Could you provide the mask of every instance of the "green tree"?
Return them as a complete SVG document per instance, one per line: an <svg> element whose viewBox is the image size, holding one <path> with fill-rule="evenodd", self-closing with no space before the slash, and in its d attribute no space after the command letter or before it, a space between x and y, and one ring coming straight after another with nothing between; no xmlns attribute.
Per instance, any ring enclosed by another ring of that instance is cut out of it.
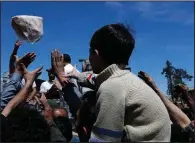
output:
<svg viewBox="0 0 195 143"><path fill-rule="evenodd" d="M164 67L162 72L161 73L163 76L164 74L167 79L167 93L168 95L172 95L173 87L174 89L173 83L173 79L174 69L176 68L173 67L171 62L167 60L166 62L166 66Z"/></svg>
<svg viewBox="0 0 195 143"><path fill-rule="evenodd" d="M161 73L163 76L164 74L167 79L167 93L169 96L170 94L173 101L174 99L174 93L173 95L174 88L176 85L181 84L186 85L185 81L191 81L193 77L194 76L189 75L187 71L183 69L179 68L175 68L170 61L167 60L166 62L166 66L164 67L162 73Z"/></svg>
<svg viewBox="0 0 195 143"><path fill-rule="evenodd" d="M183 81L186 80L191 81L193 77L194 76L189 75L186 70L182 69L175 69L173 76L174 82L173 80L174 84L174 85L181 84L185 85L187 84Z"/></svg>

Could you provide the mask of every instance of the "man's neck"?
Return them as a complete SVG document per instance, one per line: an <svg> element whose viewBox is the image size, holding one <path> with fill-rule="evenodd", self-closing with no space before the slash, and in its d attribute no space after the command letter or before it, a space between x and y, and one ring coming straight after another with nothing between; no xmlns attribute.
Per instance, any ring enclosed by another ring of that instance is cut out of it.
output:
<svg viewBox="0 0 195 143"><path fill-rule="evenodd" d="M53 83L53 80L51 79L49 79L48 82Z"/></svg>
<svg viewBox="0 0 195 143"><path fill-rule="evenodd" d="M66 66L72 63L65 63L64 66Z"/></svg>

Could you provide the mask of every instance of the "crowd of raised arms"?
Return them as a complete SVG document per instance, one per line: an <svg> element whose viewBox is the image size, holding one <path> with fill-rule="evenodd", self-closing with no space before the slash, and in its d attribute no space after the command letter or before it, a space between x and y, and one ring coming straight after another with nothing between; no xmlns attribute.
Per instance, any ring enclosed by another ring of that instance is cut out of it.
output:
<svg viewBox="0 0 195 143"><path fill-rule="evenodd" d="M2 142L136 142L142 141L155 142L194 142L194 101L195 97L194 93L190 93L187 87L183 85L179 85L175 87L175 93L182 97L185 101L185 106L180 106L175 104L164 95L149 75L142 70L137 75L132 73L128 63L135 46L134 31L122 24L109 24L98 29L92 36L90 42L89 62L87 66L83 66L81 73L71 63L71 58L68 53L62 53L57 49L51 50L51 67L47 67L48 79L46 81L39 79L43 67L39 67L33 71L29 71L28 67L36 58L36 53L32 52L28 53L22 57L17 57L17 52L22 44L22 41L16 41L13 51L11 54L9 64L9 79L2 85L1 94L1 135L0 137Z"/></svg>

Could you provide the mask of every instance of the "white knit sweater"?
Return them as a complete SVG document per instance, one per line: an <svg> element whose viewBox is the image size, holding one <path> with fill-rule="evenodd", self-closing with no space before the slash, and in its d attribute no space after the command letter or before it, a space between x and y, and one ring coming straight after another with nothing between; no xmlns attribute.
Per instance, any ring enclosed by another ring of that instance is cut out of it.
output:
<svg viewBox="0 0 195 143"><path fill-rule="evenodd" d="M121 70L115 63L107 68L99 74L96 80L97 88L98 86L97 97L96 112L97 118L96 122L95 122L90 141L94 142L99 141L121 141L122 136L124 135L123 130L126 134L127 141L137 141L168 142L170 141L171 129L170 121L168 113L164 105L156 93L146 84L140 79L136 76L127 70Z"/></svg>

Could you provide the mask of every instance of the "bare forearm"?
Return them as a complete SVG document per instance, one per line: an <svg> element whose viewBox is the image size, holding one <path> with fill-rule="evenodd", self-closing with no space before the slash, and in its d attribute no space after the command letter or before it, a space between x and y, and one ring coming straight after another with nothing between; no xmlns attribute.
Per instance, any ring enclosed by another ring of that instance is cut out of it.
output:
<svg viewBox="0 0 195 143"><path fill-rule="evenodd" d="M29 89L30 89L31 85L27 83L23 89L10 101L4 109L2 113L5 117L7 117L11 111L21 103L27 98Z"/></svg>
<svg viewBox="0 0 195 143"><path fill-rule="evenodd" d="M168 99L166 98L162 92L158 89L155 90L158 95L159 96L166 107L169 113L170 117L171 118L178 124L183 128L184 128L188 125L190 124L190 120L185 113L184 113L175 105Z"/></svg>
<svg viewBox="0 0 195 143"><path fill-rule="evenodd" d="M12 59L13 55L10 56L9 67L9 74L10 74L14 73L15 69L15 65L13 64L15 64L13 58Z"/></svg>

